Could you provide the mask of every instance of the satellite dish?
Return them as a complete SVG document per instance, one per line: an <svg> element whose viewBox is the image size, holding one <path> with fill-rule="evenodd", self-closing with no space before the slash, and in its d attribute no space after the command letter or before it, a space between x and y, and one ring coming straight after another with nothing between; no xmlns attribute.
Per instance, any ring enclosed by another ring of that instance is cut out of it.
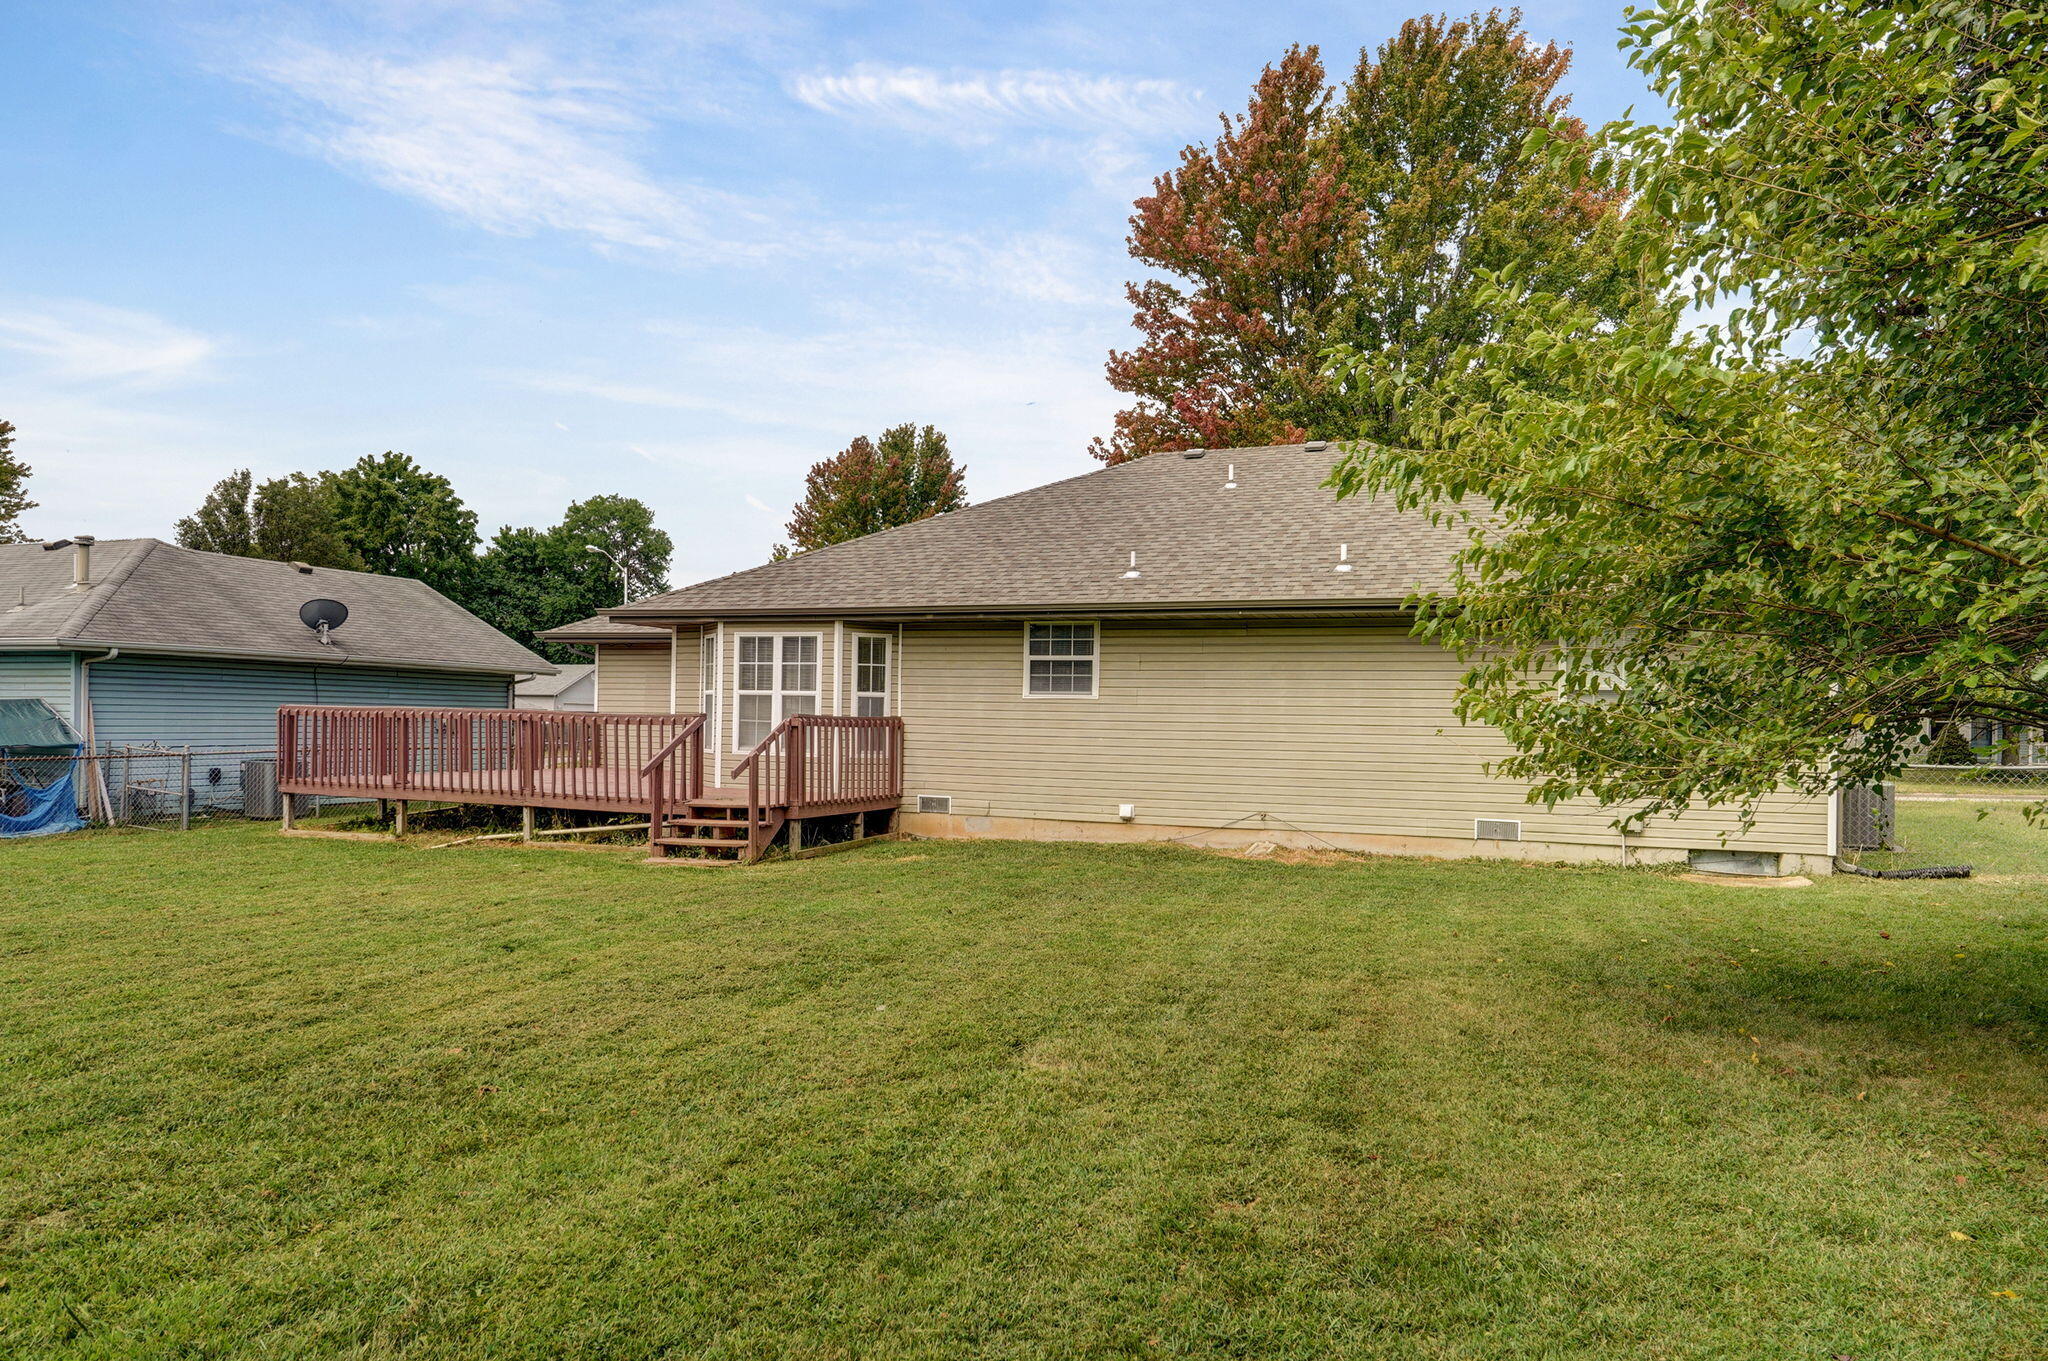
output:
<svg viewBox="0 0 2048 1361"><path fill-rule="evenodd" d="M316 598L306 602L300 607L299 616L305 626L316 631L323 645L329 642L328 634L346 622L349 613L347 607L339 601L325 598Z"/></svg>

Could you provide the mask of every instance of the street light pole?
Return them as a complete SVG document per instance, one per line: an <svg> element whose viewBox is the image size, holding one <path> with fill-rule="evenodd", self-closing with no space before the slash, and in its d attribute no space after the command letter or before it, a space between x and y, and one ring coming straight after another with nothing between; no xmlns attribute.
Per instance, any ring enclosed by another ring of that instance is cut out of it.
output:
<svg viewBox="0 0 2048 1361"><path fill-rule="evenodd" d="M621 578L622 598L622 605L631 603L631 579L628 571L621 559L598 545L586 545L586 551L604 557L616 568Z"/></svg>

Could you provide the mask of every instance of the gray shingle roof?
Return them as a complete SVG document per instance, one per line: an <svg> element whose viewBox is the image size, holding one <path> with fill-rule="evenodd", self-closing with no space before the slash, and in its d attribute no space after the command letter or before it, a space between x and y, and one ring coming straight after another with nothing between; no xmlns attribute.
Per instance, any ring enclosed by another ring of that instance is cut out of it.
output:
<svg viewBox="0 0 2048 1361"><path fill-rule="evenodd" d="M537 698L558 696L595 673L594 663L559 665L555 674L533 677L519 681L515 686L515 694L521 698ZM664 638L674 636L664 633Z"/></svg>
<svg viewBox="0 0 2048 1361"><path fill-rule="evenodd" d="M593 617L540 632L537 636L552 642L567 643L592 642L622 643L641 642L665 646L672 642L674 635L670 629L614 622L602 616Z"/></svg>
<svg viewBox="0 0 2048 1361"><path fill-rule="evenodd" d="M499 674L553 672L552 665L419 581L322 567L303 574L291 564L196 551L145 538L101 541L92 547L92 583L87 590L73 591L71 550L45 551L40 544L0 545L0 649L119 647L139 651L406 667ZM351 612L329 647L298 620L299 605L316 596L340 600Z"/></svg>
<svg viewBox="0 0 2048 1361"><path fill-rule="evenodd" d="M1296 445L1210 451L1197 460L1173 453L1155 455L681 589L606 612L616 622L643 616L679 618L780 614L937 613L1020 610L1360 607L1397 603L1416 589L1443 585L1466 531L1431 524L1426 514L1365 497L1340 501L1322 484L1339 453ZM1338 572L1340 545L1347 545L1352 571ZM1135 550L1139 577L1125 577ZM1236 487L1224 487L1234 464Z"/></svg>

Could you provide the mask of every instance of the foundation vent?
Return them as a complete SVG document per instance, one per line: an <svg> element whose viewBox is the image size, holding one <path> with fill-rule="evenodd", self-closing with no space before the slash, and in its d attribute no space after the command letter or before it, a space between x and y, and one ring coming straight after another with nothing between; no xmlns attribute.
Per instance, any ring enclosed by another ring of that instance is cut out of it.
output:
<svg viewBox="0 0 2048 1361"><path fill-rule="evenodd" d="M950 814L951 808L950 796L934 795L919 795L917 801L917 811L922 814Z"/></svg>
<svg viewBox="0 0 2048 1361"><path fill-rule="evenodd" d="M1520 820L1496 819L1475 819L1474 839L1479 840L1521 841L1521 824Z"/></svg>

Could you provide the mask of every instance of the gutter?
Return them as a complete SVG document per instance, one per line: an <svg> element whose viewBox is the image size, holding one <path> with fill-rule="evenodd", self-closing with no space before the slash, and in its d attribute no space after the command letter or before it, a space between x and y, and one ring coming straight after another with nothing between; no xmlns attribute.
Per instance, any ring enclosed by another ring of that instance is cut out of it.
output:
<svg viewBox="0 0 2048 1361"><path fill-rule="evenodd" d="M202 647L150 644L141 646L72 638L27 639L11 638L0 640L0 651L78 651L101 648L139 655L189 656L213 659L340 666L353 665L487 675L556 674L557 668L543 661L539 666L502 664L486 665L465 665L397 658L373 658L228 651Z"/></svg>
<svg viewBox="0 0 2048 1361"><path fill-rule="evenodd" d="M831 618L897 620L998 619L1060 617L1203 617L1224 618L1349 615L1362 613L1403 614L1410 612L1407 597L1319 601L1245 602L1064 603L989 606L832 608L824 605L809 609L791 606L657 611L641 606L630 612L618 609L605 612L606 618L625 623L654 619L664 623L748 619Z"/></svg>

